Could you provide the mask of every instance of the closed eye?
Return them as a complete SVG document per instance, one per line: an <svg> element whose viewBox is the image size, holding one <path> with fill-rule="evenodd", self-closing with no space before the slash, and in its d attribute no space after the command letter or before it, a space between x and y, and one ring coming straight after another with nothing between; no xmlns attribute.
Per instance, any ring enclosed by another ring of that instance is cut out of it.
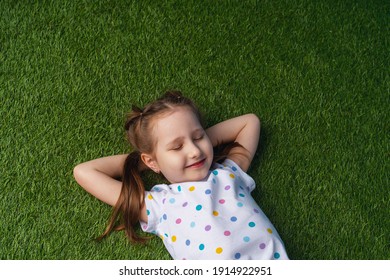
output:
<svg viewBox="0 0 390 280"><path fill-rule="evenodd" d="M170 149L176 151L182 150L180 149L184 146L183 145L180 145L176 146Z"/></svg>
<svg viewBox="0 0 390 280"><path fill-rule="evenodd" d="M203 139L204 135L202 133L202 135L195 137L194 140L199 140Z"/></svg>

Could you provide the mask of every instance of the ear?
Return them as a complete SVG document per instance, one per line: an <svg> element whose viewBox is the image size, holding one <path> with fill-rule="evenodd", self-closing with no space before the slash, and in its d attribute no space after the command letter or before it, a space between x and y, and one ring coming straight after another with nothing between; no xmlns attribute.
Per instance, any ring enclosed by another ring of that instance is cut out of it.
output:
<svg viewBox="0 0 390 280"><path fill-rule="evenodd" d="M151 169L156 173L159 173L160 171L159 167L155 159L150 154L142 153L141 153L140 157L144 164Z"/></svg>

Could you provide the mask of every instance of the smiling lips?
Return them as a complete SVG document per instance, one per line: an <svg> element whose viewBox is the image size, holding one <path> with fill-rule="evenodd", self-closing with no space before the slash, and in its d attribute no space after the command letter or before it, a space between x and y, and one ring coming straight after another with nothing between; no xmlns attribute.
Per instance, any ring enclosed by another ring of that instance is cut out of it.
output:
<svg viewBox="0 0 390 280"><path fill-rule="evenodd" d="M203 166L206 160L207 159L203 159L191 165L187 166L187 168L199 168Z"/></svg>

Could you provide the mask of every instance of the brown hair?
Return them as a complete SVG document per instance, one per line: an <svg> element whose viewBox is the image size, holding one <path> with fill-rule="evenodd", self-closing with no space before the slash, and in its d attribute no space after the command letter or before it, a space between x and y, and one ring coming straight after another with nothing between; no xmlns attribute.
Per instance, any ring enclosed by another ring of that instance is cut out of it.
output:
<svg viewBox="0 0 390 280"><path fill-rule="evenodd" d="M143 181L141 177L141 170L145 167L140 157L141 153L148 153L152 155L156 140L151 137L151 129L153 120L158 116L168 113L179 106L185 106L191 109L201 122L201 117L199 111L193 102L189 99L185 97L178 91L167 91L162 97L149 104L143 109L133 106L132 111L128 114L125 126L127 138L134 149L127 157L125 161L123 171L121 192L118 200L113 209L112 214L105 232L97 239L100 240L108 235L114 230L119 230L124 229L128 238L132 242L144 242L146 238L138 236L135 231L135 226L139 223L140 211L144 204L144 196L145 190ZM120 226L114 226L119 219Z"/></svg>

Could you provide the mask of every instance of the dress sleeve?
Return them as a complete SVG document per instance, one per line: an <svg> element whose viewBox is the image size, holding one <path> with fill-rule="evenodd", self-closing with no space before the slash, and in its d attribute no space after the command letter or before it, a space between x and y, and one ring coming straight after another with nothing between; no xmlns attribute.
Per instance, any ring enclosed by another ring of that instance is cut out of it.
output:
<svg viewBox="0 0 390 280"><path fill-rule="evenodd" d="M238 177L238 180L241 180L244 188L245 187L250 192L252 192L255 188L255 182L251 176L250 176L245 172L233 161L229 159L227 159L221 164L226 168L230 169L234 175Z"/></svg>
<svg viewBox="0 0 390 280"><path fill-rule="evenodd" d="M140 220L141 227L143 231L153 233L157 232L157 227L160 221L161 215L161 208L165 198L169 189L167 185L156 185L149 191L145 191L145 202L148 221L147 223Z"/></svg>

